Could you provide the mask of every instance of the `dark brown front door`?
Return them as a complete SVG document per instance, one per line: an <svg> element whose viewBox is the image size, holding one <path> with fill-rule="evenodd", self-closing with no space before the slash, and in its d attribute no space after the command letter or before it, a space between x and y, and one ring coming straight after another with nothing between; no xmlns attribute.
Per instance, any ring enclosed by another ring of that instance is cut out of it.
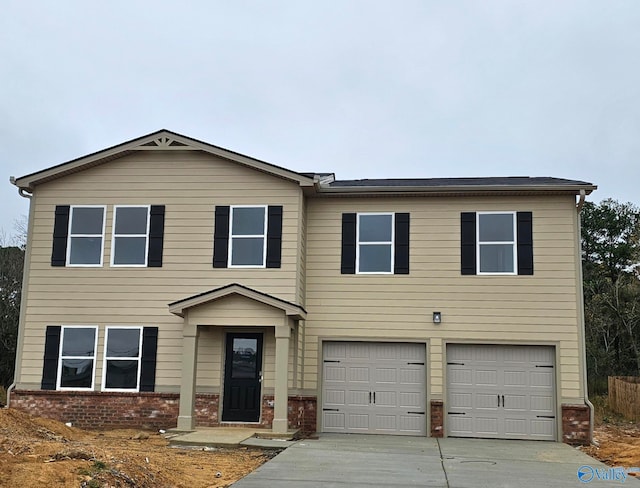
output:
<svg viewBox="0 0 640 488"><path fill-rule="evenodd" d="M226 345L224 391L222 421L258 422L260 415L262 356L262 349L263 335L259 333L227 333Z"/></svg>

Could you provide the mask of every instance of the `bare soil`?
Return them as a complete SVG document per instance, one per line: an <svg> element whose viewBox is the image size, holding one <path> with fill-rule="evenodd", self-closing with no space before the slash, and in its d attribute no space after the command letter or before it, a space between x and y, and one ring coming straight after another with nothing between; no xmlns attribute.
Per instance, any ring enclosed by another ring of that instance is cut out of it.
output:
<svg viewBox="0 0 640 488"><path fill-rule="evenodd" d="M228 486L249 473L274 456L278 452L251 448L218 449L204 451L169 448L167 439L157 433L127 429L91 431L74 428L53 420L31 416L23 412L12 409L0 409L0 487L41 486L96 488L107 487L150 487L219 488ZM583 447L584 452L613 467L640 467L640 423L630 422L610 411L604 397L594 399L596 409L594 438L599 445Z"/></svg>
<svg viewBox="0 0 640 488"><path fill-rule="evenodd" d="M97 431L90 431L74 428L53 420L31 416L21 411L10 409L0 409L0 487L41 486L98 488L103 487L183 487L188 488L211 487L226 487L249 473L274 456L277 452L250 448L229 448L204 451L170 448L166 439L157 433L126 429Z"/></svg>
<svg viewBox="0 0 640 488"><path fill-rule="evenodd" d="M640 467L640 423L630 421L610 410L606 396L592 398L595 408L594 440L598 444L581 448L584 452L610 466L615 467ZM640 474L631 472L630 475L639 476Z"/></svg>

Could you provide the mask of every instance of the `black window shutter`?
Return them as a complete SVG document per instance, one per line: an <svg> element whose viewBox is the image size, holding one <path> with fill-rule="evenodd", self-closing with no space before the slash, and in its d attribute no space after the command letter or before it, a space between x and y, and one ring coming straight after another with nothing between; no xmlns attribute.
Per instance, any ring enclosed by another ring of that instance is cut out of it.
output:
<svg viewBox="0 0 640 488"><path fill-rule="evenodd" d="M357 218L356 213L344 213L342 216L342 243L341 266L341 274L355 274L356 270L356 220Z"/></svg>
<svg viewBox="0 0 640 488"><path fill-rule="evenodd" d="M163 253L164 220L165 216L165 205L152 205L150 208L150 219L148 259L148 267L162 267Z"/></svg>
<svg viewBox="0 0 640 488"><path fill-rule="evenodd" d="M56 206L55 211L55 217L53 235L51 266L65 266L66 264L67 241L68 233L70 207L68 204L63 206Z"/></svg>
<svg viewBox="0 0 640 488"><path fill-rule="evenodd" d="M143 333L142 354L141 361L140 384L140 392L153 392L155 388L156 365L157 349L158 327L143 327Z"/></svg>
<svg viewBox="0 0 640 488"><path fill-rule="evenodd" d="M532 212L517 212L517 244L518 266L518 275L534 275L533 262L533 247L532 224Z"/></svg>
<svg viewBox="0 0 640 488"><path fill-rule="evenodd" d="M61 332L61 326L47 326L46 330L43 369L41 385L41 390L55 390L57 379L60 340Z"/></svg>
<svg viewBox="0 0 640 488"><path fill-rule="evenodd" d="M409 274L409 262L410 214L408 213L395 213L395 239L394 262L394 274Z"/></svg>
<svg viewBox="0 0 640 488"><path fill-rule="evenodd" d="M268 213L267 240L266 265L267 268L281 268L281 254L282 234L283 206L268 206Z"/></svg>
<svg viewBox="0 0 640 488"><path fill-rule="evenodd" d="M476 275L476 212L463 212L461 215L461 275Z"/></svg>
<svg viewBox="0 0 640 488"><path fill-rule="evenodd" d="M215 212L214 246L213 267L216 268L226 268L228 265L228 252L229 226L230 206L215 206Z"/></svg>

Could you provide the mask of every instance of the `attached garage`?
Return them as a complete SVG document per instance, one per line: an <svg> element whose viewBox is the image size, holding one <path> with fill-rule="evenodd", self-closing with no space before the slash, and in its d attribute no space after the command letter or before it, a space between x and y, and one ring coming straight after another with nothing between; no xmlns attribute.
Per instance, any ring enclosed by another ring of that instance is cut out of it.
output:
<svg viewBox="0 0 640 488"><path fill-rule="evenodd" d="M426 436L426 397L425 344L404 343L342 342L324 342L323 347L322 426L322 432L382 434Z"/></svg>
<svg viewBox="0 0 640 488"><path fill-rule="evenodd" d="M447 359L447 400L445 425L449 436L541 440L556 441L555 358L555 349L549 346L488 345L467 344L449 344L446 349Z"/></svg>

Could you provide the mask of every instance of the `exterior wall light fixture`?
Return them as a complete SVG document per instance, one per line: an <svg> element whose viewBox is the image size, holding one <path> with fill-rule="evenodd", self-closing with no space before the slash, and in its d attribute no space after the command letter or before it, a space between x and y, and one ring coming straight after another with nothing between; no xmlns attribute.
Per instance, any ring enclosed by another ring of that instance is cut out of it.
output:
<svg viewBox="0 0 640 488"><path fill-rule="evenodd" d="M433 314L433 323L436 324L440 324L442 320L442 316L441 312L437 311L434 311Z"/></svg>

